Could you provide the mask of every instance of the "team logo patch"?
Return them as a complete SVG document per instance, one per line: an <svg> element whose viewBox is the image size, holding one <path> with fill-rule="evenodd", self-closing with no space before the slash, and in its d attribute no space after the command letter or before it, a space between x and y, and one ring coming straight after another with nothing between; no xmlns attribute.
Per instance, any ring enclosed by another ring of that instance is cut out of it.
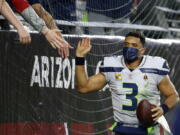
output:
<svg viewBox="0 0 180 135"><path fill-rule="evenodd" d="M122 74L120 73L115 73L115 78L118 80L122 79Z"/></svg>
<svg viewBox="0 0 180 135"><path fill-rule="evenodd" d="M144 78L145 81L146 79L147 81L148 77L145 73Z"/></svg>

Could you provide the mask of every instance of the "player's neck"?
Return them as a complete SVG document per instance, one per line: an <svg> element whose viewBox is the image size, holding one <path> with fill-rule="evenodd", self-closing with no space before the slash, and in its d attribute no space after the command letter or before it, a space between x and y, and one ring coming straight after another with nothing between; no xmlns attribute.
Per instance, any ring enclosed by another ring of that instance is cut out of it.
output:
<svg viewBox="0 0 180 135"><path fill-rule="evenodd" d="M125 62L127 67L130 69L134 70L135 69L140 65L143 58L144 57L141 57L139 58L133 62L130 63L126 62Z"/></svg>

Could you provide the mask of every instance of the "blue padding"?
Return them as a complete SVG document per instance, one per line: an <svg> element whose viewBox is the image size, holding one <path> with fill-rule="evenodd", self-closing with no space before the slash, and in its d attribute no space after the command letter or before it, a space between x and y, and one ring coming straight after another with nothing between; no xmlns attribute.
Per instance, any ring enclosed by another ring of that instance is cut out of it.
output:
<svg viewBox="0 0 180 135"><path fill-rule="evenodd" d="M121 67L100 67L99 70L100 68L100 72L120 72L124 69Z"/></svg>
<svg viewBox="0 0 180 135"><path fill-rule="evenodd" d="M168 71L166 71L153 68L140 68L140 71L144 73L151 73L161 75L166 75L170 72Z"/></svg>
<svg viewBox="0 0 180 135"><path fill-rule="evenodd" d="M115 126L113 130L116 134L117 133L125 135L147 135L148 133L147 132L147 128L146 128L142 126L141 126L137 128L131 127L123 126L123 123L119 123L118 121L116 128Z"/></svg>

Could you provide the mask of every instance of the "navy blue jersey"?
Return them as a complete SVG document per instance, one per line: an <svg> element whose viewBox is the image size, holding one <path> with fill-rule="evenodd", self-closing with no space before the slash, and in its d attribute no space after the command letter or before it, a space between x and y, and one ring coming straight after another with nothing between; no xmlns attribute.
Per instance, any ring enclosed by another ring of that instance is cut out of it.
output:
<svg viewBox="0 0 180 135"><path fill-rule="evenodd" d="M32 5L38 3L40 3L40 1L38 0L28 0L29 4Z"/></svg>

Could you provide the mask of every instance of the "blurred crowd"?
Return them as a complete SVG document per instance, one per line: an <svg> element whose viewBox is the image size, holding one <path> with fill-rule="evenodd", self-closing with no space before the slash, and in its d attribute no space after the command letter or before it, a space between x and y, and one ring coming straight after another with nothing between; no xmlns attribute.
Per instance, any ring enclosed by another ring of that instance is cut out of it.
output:
<svg viewBox="0 0 180 135"><path fill-rule="evenodd" d="M172 0L174 1L168 0L164 1L152 0L25 0L36 13L44 22L48 28L52 29L57 28L61 30L65 34L82 34L105 35L120 35L124 36L130 31L127 27L115 28L111 27L113 23L134 24L158 26L165 28L169 27L173 27L175 28L180 26L178 21L180 17L180 13L178 13L180 6L180 0ZM32 30L39 30L33 24L27 21L27 19L22 12L23 7L22 0L0 0L1 1L7 1L14 13L20 13L26 21L31 25L27 26ZM72 23L72 25L74 21L108 23L110 27L97 27L93 26L89 27L81 26L71 26L57 23L53 20L59 20L64 20ZM8 22L1 19L0 22L1 29L6 30L11 29ZM156 33L159 37L159 38L167 36L165 33L156 31ZM144 30L145 35L150 37L154 32ZM165 7L165 10L160 9ZM24 21L23 24L27 24Z"/></svg>
<svg viewBox="0 0 180 135"><path fill-rule="evenodd" d="M172 0L166 0L166 2L159 1L155 0L24 0L27 1L37 14L45 23L50 29L57 27L65 34L82 34L105 35L121 35L123 36L129 32L129 31L126 27L122 28L111 28L111 24L114 23L137 24L147 25L160 26L165 28L170 27L178 27L180 24L172 20L179 20L180 14L172 12L167 12L160 9L157 7L162 7L168 9L177 11L180 7L180 1L178 0L170 1ZM86 26L78 27L59 24L56 26L54 19L59 20L63 20L71 22L77 21L90 22L101 22L110 23L108 27L84 27ZM22 11L18 9L23 4L16 5L15 3L21 3L22 0L7 0L7 2L15 12L21 13ZM1 25L1 29L10 29L9 25L8 25L7 21L2 21L1 19L0 23ZM163 33L156 32L156 34L162 36L163 38ZM148 31L144 31L145 36ZM151 35L148 30L149 36ZM13 4L15 4L15 9ZM6 1L2 0L0 1ZM24 19L27 20L27 18Z"/></svg>

